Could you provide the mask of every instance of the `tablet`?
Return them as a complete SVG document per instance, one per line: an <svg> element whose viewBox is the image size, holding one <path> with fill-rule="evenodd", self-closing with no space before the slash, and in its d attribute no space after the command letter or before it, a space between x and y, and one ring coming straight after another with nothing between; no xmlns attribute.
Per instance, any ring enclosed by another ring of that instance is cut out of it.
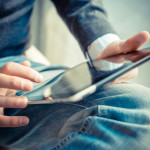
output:
<svg viewBox="0 0 150 150"><path fill-rule="evenodd" d="M69 69L60 75L51 86L45 86L41 87L44 88L45 92L48 91L49 95L46 95L52 97L52 100L39 100L43 97L36 96L38 97L27 97L29 100L28 104L47 104L71 102L76 102L81 100L86 97L95 92L97 88L104 86L119 77L133 69L150 60L150 48L146 48L146 49L122 54L109 57L99 60L88 61L80 64L70 69Z"/></svg>

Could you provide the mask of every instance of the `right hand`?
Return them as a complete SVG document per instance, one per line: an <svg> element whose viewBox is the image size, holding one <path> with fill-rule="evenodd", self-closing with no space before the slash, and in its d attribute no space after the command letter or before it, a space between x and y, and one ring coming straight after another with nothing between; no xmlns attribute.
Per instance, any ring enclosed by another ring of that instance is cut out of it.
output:
<svg viewBox="0 0 150 150"><path fill-rule="evenodd" d="M113 42L106 47L96 58L98 61L99 59L108 60L107 57L112 58L108 61L117 62L121 61L119 62L124 61L124 62L129 60L129 56L132 55L131 52L138 51L140 47L144 45L145 43L149 41L150 37L150 35L147 31L143 31L137 34L132 37L131 37L126 40L121 40ZM138 73L138 68L134 69L120 77L116 79L107 85L111 84L115 84L125 82L136 77ZM135 61L134 60L133 56L131 61Z"/></svg>
<svg viewBox="0 0 150 150"><path fill-rule="evenodd" d="M29 61L25 61L20 64L14 63L15 62L10 62L4 65L0 70L0 127L18 127L27 125L29 122L29 118L24 116L5 116L4 113L4 108L23 108L27 107L27 98L22 96L15 96L16 90L27 91L31 91L33 87L33 86L32 82L36 82L38 83L42 82L43 78L41 74L29 67L31 66L31 65Z"/></svg>

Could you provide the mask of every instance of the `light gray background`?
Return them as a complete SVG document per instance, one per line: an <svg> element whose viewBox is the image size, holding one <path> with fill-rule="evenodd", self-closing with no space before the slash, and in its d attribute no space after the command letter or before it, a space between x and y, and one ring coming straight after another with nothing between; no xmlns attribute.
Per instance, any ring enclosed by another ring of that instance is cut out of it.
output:
<svg viewBox="0 0 150 150"><path fill-rule="evenodd" d="M122 39L125 39L141 31L146 30L150 32L150 0L108 0L104 0L104 3L106 8L108 12L109 18L118 33ZM136 80L133 81L137 82L150 87L150 64L149 62L140 67L139 68L139 74ZM143 47L150 47L150 42L149 42Z"/></svg>
<svg viewBox="0 0 150 150"><path fill-rule="evenodd" d="M69 66L73 66L80 63L84 61L84 57L77 43L73 37L69 32L64 24L58 16L50 0L37 0L35 6L33 15L32 28L32 37L33 42L45 55L52 63L65 65ZM104 0L104 4L107 11L108 11L108 15L111 22L122 39L125 39L141 31L146 30L150 32L150 0ZM150 62L140 67L139 75L135 81L136 82L150 87L150 81L149 76L150 72L149 70ZM145 47L150 46L150 42L143 46Z"/></svg>

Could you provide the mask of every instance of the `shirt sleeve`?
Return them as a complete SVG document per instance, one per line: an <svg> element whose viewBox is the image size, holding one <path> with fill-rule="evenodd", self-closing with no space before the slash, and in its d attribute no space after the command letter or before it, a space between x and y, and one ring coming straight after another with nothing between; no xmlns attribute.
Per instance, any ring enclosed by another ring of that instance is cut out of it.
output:
<svg viewBox="0 0 150 150"><path fill-rule="evenodd" d="M102 1L103 0L52 0L54 4L56 7L58 13L64 21L73 35L74 35L81 47L84 53L84 55L87 50L87 47L94 41L98 38L106 34L111 33L116 33L114 29L111 25L109 21L108 22L107 14L103 6Z"/></svg>
<svg viewBox="0 0 150 150"><path fill-rule="evenodd" d="M101 53L109 44L115 41L116 41L120 40L119 36L115 34L110 33L105 35L104 35L101 37L100 37L93 42L88 46L88 50L86 55L87 59L89 59L91 61L95 59L97 55ZM94 64L95 67L100 67L108 69L106 70L111 70L116 69L122 66L124 64L118 63L113 63L105 61L101 61Z"/></svg>

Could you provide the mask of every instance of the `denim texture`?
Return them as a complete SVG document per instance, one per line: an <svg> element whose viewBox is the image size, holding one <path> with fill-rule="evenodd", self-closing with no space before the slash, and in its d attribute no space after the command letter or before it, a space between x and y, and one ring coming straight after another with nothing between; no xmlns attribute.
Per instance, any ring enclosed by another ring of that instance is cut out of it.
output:
<svg viewBox="0 0 150 150"><path fill-rule="evenodd" d="M30 117L30 123L28 126L16 128L0 128L0 145L3 145L15 148L31 150L77 150L75 149L81 150L85 149L94 150L150 150L149 138L150 140L150 89L137 84L131 83L123 83L119 84L101 87L93 94L79 102L75 103L53 104L31 105L24 109L5 109L5 114L10 116L15 115L16 116L24 115ZM44 76L50 78L51 82L49 83L52 84L53 83L53 79L67 68L59 66L55 66L47 67L43 65L32 62L32 67L41 72L45 74ZM12 61L20 63L27 58L21 57L8 57L0 60L1 61L0 65L3 66L7 62ZM36 89L36 94L42 94L42 86ZM50 75L55 72L57 73L53 76ZM38 86L34 83L34 87ZM28 96L28 93L24 94ZM60 72L56 71L60 70ZM34 89L32 92L34 93Z"/></svg>

